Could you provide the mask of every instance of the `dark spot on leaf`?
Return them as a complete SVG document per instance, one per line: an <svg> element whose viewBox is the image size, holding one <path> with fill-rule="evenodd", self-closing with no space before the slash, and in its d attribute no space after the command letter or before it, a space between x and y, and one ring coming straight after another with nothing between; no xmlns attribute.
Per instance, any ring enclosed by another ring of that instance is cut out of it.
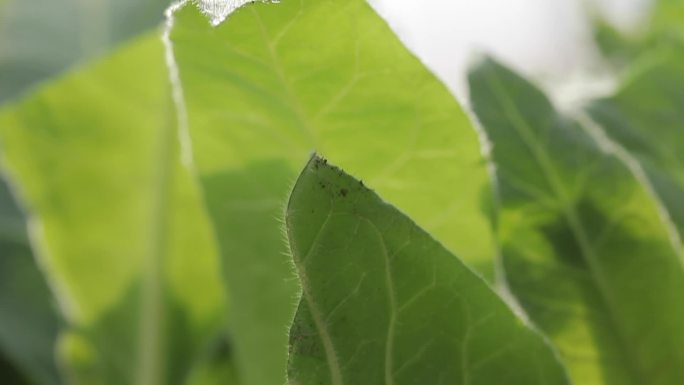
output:
<svg viewBox="0 0 684 385"><path fill-rule="evenodd" d="M346 197L346 196L348 192L348 190L344 188L343 188L341 189L340 190L340 195L344 197Z"/></svg>

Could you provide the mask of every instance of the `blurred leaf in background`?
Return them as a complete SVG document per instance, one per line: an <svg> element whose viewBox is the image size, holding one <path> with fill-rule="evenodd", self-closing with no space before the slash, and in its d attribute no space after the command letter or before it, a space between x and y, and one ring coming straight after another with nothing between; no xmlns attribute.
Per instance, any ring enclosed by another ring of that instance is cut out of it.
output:
<svg viewBox="0 0 684 385"><path fill-rule="evenodd" d="M240 8L220 27L213 29L196 7L185 7L178 15L172 36L189 115L189 126L195 164L222 249L224 273L233 306L241 311L232 313L231 326L236 346L236 358L242 380L248 385L279 385L285 378L287 358L287 329L291 323L298 287L281 233L282 207L299 168L315 149L378 189L384 197L404 211L489 280L494 281L494 247L485 212L490 202L489 178L475 128L446 87L411 54L365 0L288 0L278 4L254 3Z"/></svg>
<svg viewBox="0 0 684 385"><path fill-rule="evenodd" d="M639 161L679 231L680 238L684 237L684 161L684 45L680 47L664 47L654 50L634 61L624 77L619 89L615 95L595 101L588 106L588 111L593 119L600 124L610 138L616 141Z"/></svg>
<svg viewBox="0 0 684 385"><path fill-rule="evenodd" d="M162 47L157 34L152 34L92 67L59 80L0 113L0 137L4 146L3 161L35 223L35 245L44 252L43 264L60 300L61 310L70 328L60 339L60 355L67 367L70 380L77 384L183 384L206 347L222 326L225 310L224 292L214 238L193 180L178 158L175 112L171 103Z"/></svg>
<svg viewBox="0 0 684 385"><path fill-rule="evenodd" d="M643 34L644 43L634 48L636 53L627 63L617 91L612 95L588 103L587 110L590 115L602 128L610 138L618 143L639 161L679 231L680 238L684 238L684 204L681 198L684 194L684 0L661 0L655 3L654 13Z"/></svg>
<svg viewBox="0 0 684 385"><path fill-rule="evenodd" d="M95 56L103 54L113 46L159 24L168 0L2 0L0 4L0 104L8 103L39 83L59 74ZM0 351L5 351L9 357L21 356L7 361L14 362L40 383L52 383L57 380L55 367L54 346L57 330L57 315L52 310L52 302L44 279L38 270L25 235L7 238L8 231L17 234L24 225L19 211L0 211L0 222L3 239L0 245L0 261L4 279L1 295L3 299L0 310L0 337L19 342L28 335L36 334L26 340L36 343L0 343ZM6 194L2 197L4 206L16 206L11 195ZM0 190L7 192L8 188L0 175ZM11 229L5 227L9 221L20 221ZM42 325L32 323L37 317L41 319Z"/></svg>
<svg viewBox="0 0 684 385"><path fill-rule="evenodd" d="M594 16L594 38L597 45L606 58L620 69L630 65L641 56L648 55L650 51L660 49L664 46L678 46L681 51L684 41L684 0L654 0L649 12L639 25L631 31L626 31L617 27L601 16Z"/></svg>
<svg viewBox="0 0 684 385"><path fill-rule="evenodd" d="M684 383L684 301L684 271L680 244L671 238L668 223L663 220L657 200L620 158L602 146L588 128L558 113L544 94L528 82L493 60L486 60L472 71L469 78L474 110L492 142L501 202L498 218L503 265L510 288L534 323L555 343L576 384L635 384L668 385Z"/></svg>
<svg viewBox="0 0 684 385"><path fill-rule="evenodd" d="M37 83L60 73L94 56L102 54L115 45L159 25L162 20L163 12L170 0L3 0L0 4L0 105L18 96Z"/></svg>
<svg viewBox="0 0 684 385"><path fill-rule="evenodd" d="M0 362L0 376L3 384L23 384L19 377L30 379L31 383L53 385L60 383L57 370L54 352L60 323L51 294L40 271L37 267L30 249L23 216L14 203L7 185L0 183Z"/></svg>

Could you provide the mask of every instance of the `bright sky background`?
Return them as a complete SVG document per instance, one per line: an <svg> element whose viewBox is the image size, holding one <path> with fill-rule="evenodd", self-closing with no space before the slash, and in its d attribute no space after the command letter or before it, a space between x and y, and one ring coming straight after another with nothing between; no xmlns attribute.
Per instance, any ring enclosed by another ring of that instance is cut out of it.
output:
<svg viewBox="0 0 684 385"><path fill-rule="evenodd" d="M596 52L592 45L586 10L589 6L597 7L612 20L625 28L636 25L647 14L649 1L644 0L382 0L370 0L377 10L385 17L407 46L411 49L463 100L465 95L464 73L476 52L488 52L529 75L552 82L561 78L582 77L586 68L596 64L597 58Z"/></svg>

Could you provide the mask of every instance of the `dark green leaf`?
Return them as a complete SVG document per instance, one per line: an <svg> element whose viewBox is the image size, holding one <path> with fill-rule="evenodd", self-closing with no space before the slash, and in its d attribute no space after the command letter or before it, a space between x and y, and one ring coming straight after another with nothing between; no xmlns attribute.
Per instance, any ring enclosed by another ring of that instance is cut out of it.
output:
<svg viewBox="0 0 684 385"><path fill-rule="evenodd" d="M55 75L80 62L101 54L116 44L152 28L161 22L164 7L169 4L169 0L5 0L0 3L0 103L6 102L26 91L30 87Z"/></svg>
<svg viewBox="0 0 684 385"><path fill-rule="evenodd" d="M597 121L610 137L621 145L639 160L648 175L652 185L669 212L679 231L680 237L684 234L684 158L684 51L679 48L665 48L652 52L633 64L631 71L616 94L608 98L594 102L588 108L590 114Z"/></svg>
<svg viewBox="0 0 684 385"><path fill-rule="evenodd" d="M684 383L684 284L684 270L678 244L673 243L669 236L668 227L659 214L659 207L651 194L616 156L603 150L585 128L557 113L546 97L529 83L493 61L487 59L470 74L471 96L474 108L492 142L501 199L498 228L506 275L512 291L531 318L557 345L575 383L584 385L611 384L670 385Z"/></svg>
<svg viewBox="0 0 684 385"><path fill-rule="evenodd" d="M387 384L473 384L483 385L518 384L568 384L564 371L540 336L526 327L488 286L452 254L402 214L361 183L318 157L313 157L299 177L291 195L287 210L286 225L291 250L303 288L302 298L290 335L289 384Z"/></svg>

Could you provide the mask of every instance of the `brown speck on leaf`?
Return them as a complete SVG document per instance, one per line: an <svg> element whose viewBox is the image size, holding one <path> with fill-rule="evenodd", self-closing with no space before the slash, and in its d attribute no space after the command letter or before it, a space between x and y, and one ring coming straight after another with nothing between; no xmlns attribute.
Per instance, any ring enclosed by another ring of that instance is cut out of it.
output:
<svg viewBox="0 0 684 385"><path fill-rule="evenodd" d="M348 190L344 188L343 187L340 191L341 196L346 197L346 196L348 192Z"/></svg>

